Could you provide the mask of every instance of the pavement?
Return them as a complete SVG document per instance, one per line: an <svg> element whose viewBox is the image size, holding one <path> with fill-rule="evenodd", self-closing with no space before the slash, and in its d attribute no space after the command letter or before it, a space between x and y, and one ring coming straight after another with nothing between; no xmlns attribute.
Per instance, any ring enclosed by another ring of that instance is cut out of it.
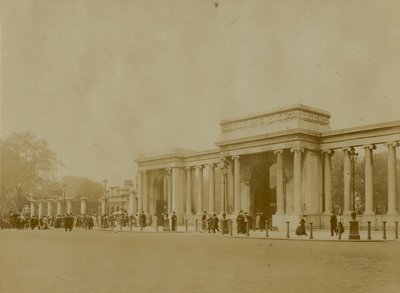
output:
<svg viewBox="0 0 400 293"><path fill-rule="evenodd" d="M306 237L279 238L283 235L279 230L269 233L275 238L265 238L261 232L251 233L251 237L191 232L185 232L184 226L179 232L156 232L147 231L141 232L75 229L71 232L66 232L62 229L42 230L0 230L0 293L46 292L91 293L116 292L195 292L252 292L305 292L355 292L372 293L376 292L395 293L400 292L400 241L363 241L331 240L325 231L314 231L316 239L310 240Z"/></svg>
<svg viewBox="0 0 400 293"><path fill-rule="evenodd" d="M337 235L331 236L330 230L319 229L313 230L312 237L309 228L307 231L308 235L296 236L294 230L289 230L289 238L286 231L273 231L269 230L267 235L266 231L254 230L249 230L249 236L246 234L238 234L234 230L231 237L230 233L222 235L220 232L216 231L215 235L219 235L225 237L254 238L263 238L285 240L302 240L325 241L367 241L384 241L397 240L395 231L386 231L386 238L385 240L383 231L375 230L371 230L371 239L368 239L368 230L359 230L360 240L349 239L349 231L345 231L341 236L341 238ZM136 227L128 228L130 227L119 227L119 226L113 229L109 228L107 229L95 228L100 231L121 232L128 232L135 233L133 232L154 233L195 233L207 235L208 234L214 234L213 232L209 233L208 230L204 232L196 231L195 227L188 226L187 230L185 226L178 226L177 232L167 231L163 231L162 227L155 228L150 226L148 226L143 229Z"/></svg>

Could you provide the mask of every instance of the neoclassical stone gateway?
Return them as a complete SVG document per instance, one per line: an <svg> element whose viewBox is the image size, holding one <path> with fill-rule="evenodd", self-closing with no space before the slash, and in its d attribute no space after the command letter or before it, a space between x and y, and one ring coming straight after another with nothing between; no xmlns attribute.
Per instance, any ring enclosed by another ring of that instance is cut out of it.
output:
<svg viewBox="0 0 400 293"><path fill-rule="evenodd" d="M388 221L398 219L399 203L397 199L396 178L396 150L400 140L400 121L376 124L338 130L330 130L330 113L322 110L299 104L274 111L256 114L222 121L220 139L216 144L219 148L200 152L180 149L173 149L163 153L141 155L136 160L138 167L138 181L137 210L150 214L156 214L160 217L162 213L175 211L181 224L186 218L192 223L203 211L220 214L226 212L229 218L234 218L241 210L251 214L262 212L272 218L274 226L283 229L286 221L290 221L295 229L301 215L306 215L307 221L312 221L316 227L326 227L329 223L329 216L332 210L331 171L331 157L334 152L344 152L344 204L342 208L345 216L349 216L352 209L351 176L351 163L348 153L354 148L365 150L365 213L360 219L362 226L374 217L373 206L372 165L373 151L378 143L386 146L388 154Z"/></svg>

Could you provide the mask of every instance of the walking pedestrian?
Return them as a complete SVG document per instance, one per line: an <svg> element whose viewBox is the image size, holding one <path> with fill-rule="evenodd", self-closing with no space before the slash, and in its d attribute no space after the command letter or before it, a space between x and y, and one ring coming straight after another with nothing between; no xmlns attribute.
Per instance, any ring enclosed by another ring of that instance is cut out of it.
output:
<svg viewBox="0 0 400 293"><path fill-rule="evenodd" d="M299 235L303 235L307 236L308 234L306 232L305 222L304 215L303 215L299 223L299 225L296 230L296 235L301 236Z"/></svg>
<svg viewBox="0 0 400 293"><path fill-rule="evenodd" d="M331 235L332 236L337 235L338 230L337 229L337 218L334 211L333 210L330 218Z"/></svg>
<svg viewBox="0 0 400 293"><path fill-rule="evenodd" d="M171 227L172 231L176 231L177 221L177 215L176 217L174 210L173 213L171 217Z"/></svg>

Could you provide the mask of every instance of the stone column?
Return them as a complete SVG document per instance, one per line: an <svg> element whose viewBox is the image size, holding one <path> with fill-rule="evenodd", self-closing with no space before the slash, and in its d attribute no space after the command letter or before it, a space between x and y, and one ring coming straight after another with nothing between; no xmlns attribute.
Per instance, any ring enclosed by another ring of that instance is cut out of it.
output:
<svg viewBox="0 0 400 293"><path fill-rule="evenodd" d="M70 214L72 213L72 201L71 199L67 199L67 213Z"/></svg>
<svg viewBox="0 0 400 293"><path fill-rule="evenodd" d="M167 202L168 198L168 180L167 176L166 171L164 171L163 182L163 201L166 202ZM168 212L168 211L164 205L163 208L163 212Z"/></svg>
<svg viewBox="0 0 400 293"><path fill-rule="evenodd" d="M234 180L233 163L230 161L229 165L228 163L227 174L227 180L226 187L227 185L226 196L227 194L226 201L226 206L227 212L233 212L234 210ZM227 207L229 206L230 208Z"/></svg>
<svg viewBox="0 0 400 293"><path fill-rule="evenodd" d="M171 183L172 188L171 201L171 206L172 212L178 213L177 212L177 208L178 192L179 180L177 172L179 170L176 168L171 168Z"/></svg>
<svg viewBox="0 0 400 293"><path fill-rule="evenodd" d="M143 209L143 180L142 171L139 171L138 174L138 212L139 214L142 213Z"/></svg>
<svg viewBox="0 0 400 293"><path fill-rule="evenodd" d="M38 215L40 218L43 214L42 215L43 211L43 203L44 202L40 201L38 203Z"/></svg>
<svg viewBox="0 0 400 293"><path fill-rule="evenodd" d="M171 168L167 168L166 173L167 171L167 194L168 198L167 199L168 215L170 216L172 213L172 173Z"/></svg>
<svg viewBox="0 0 400 293"><path fill-rule="evenodd" d="M227 212L228 192L228 184L227 180L228 174L228 164L229 164L226 158L222 158L221 167L222 182L221 187L221 214L225 213Z"/></svg>
<svg viewBox="0 0 400 293"><path fill-rule="evenodd" d="M365 210L364 214L367 215L372 215L374 214L373 207L373 170L372 168L373 164L372 160L373 156L373 152L374 146L372 145L366 145L368 146L364 146L365 150Z"/></svg>
<svg viewBox="0 0 400 293"><path fill-rule="evenodd" d="M134 214L134 201L135 201L134 197L134 193L135 192L131 191L129 193L128 213L129 217L130 216Z"/></svg>
<svg viewBox="0 0 400 293"><path fill-rule="evenodd" d="M343 148L344 155L343 159L344 163L344 214L350 214L352 210L351 199L351 189L350 191L351 185L351 161L349 155L350 151L351 153L351 148L345 148L344 150Z"/></svg>
<svg viewBox="0 0 400 293"><path fill-rule="evenodd" d="M331 157L333 153L332 150L324 150L322 152L324 156L324 200L325 206L324 213L327 214L331 214L332 210L332 203L331 182Z"/></svg>
<svg viewBox="0 0 400 293"><path fill-rule="evenodd" d="M80 200L81 200L80 205L80 213L84 215L86 214L87 206L87 197L81 197Z"/></svg>
<svg viewBox="0 0 400 293"><path fill-rule="evenodd" d="M209 169L209 212L212 214L216 213L215 212L215 166L214 164L210 164L208 165Z"/></svg>
<svg viewBox="0 0 400 293"><path fill-rule="evenodd" d="M33 201L31 201L30 204L30 213L31 217L33 217L35 212L35 205Z"/></svg>
<svg viewBox="0 0 400 293"><path fill-rule="evenodd" d="M276 186L276 204L277 206L276 215L284 214L285 213L284 204L284 177L283 156L283 150L278 150L274 151L274 153L277 157L276 173L277 177Z"/></svg>
<svg viewBox="0 0 400 293"><path fill-rule="evenodd" d="M52 216L52 203L49 199L47 202L47 216L50 217Z"/></svg>
<svg viewBox="0 0 400 293"><path fill-rule="evenodd" d="M202 214L203 208L203 173L202 166L196 166L196 177L197 203L197 214L200 215Z"/></svg>
<svg viewBox="0 0 400 293"><path fill-rule="evenodd" d="M191 167L187 167L186 170L186 214L188 215L192 215L192 183L191 185L192 178Z"/></svg>
<svg viewBox="0 0 400 293"><path fill-rule="evenodd" d="M241 209L241 178L240 165L240 161L239 156L233 156L232 158L234 162L234 213L238 215Z"/></svg>
<svg viewBox="0 0 400 293"><path fill-rule="evenodd" d="M106 215L106 208L105 201L103 198L101 201L101 208L103 216L105 213Z"/></svg>
<svg viewBox="0 0 400 293"><path fill-rule="evenodd" d="M296 214L301 214L302 212L301 206L302 200L302 174L301 157L301 153L305 150L302 148L297 147L290 150L294 153L294 193L293 191L294 199L294 208L293 213Z"/></svg>
<svg viewBox="0 0 400 293"><path fill-rule="evenodd" d="M396 194L397 196L396 175L396 149L399 144L398 142L387 143L388 151L388 210L387 214L390 215L396 215L398 214L397 209L397 201Z"/></svg>
<svg viewBox="0 0 400 293"><path fill-rule="evenodd" d="M146 214L150 213L149 212L149 203L148 184L148 176L147 171L143 171L142 174L142 185L143 183L142 190L142 196L143 212Z"/></svg>
<svg viewBox="0 0 400 293"><path fill-rule="evenodd" d="M61 200L57 200L57 215L62 215L62 202Z"/></svg>

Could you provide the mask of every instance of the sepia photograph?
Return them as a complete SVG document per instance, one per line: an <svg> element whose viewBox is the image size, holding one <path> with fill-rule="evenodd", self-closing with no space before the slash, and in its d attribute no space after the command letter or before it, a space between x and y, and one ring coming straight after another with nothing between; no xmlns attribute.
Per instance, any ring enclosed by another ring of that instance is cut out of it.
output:
<svg viewBox="0 0 400 293"><path fill-rule="evenodd" d="M97 0L0 0L0 293L40 293L55 292L78 293L139 292L182 293L333 292L400 293L400 3L394 0Z"/></svg>

